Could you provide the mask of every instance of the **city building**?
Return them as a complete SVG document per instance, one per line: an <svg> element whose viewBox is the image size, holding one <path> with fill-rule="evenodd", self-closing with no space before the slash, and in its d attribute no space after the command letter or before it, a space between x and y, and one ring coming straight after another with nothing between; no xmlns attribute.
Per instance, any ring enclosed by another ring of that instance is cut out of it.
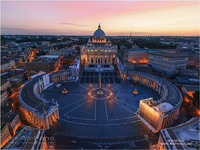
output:
<svg viewBox="0 0 200 150"><path fill-rule="evenodd" d="M169 77L177 74L178 69L186 69L187 64L188 60L188 58L186 54L173 53L161 52L149 52L149 55L148 62L152 67L155 71L162 72L166 73L167 77L168 75Z"/></svg>
<svg viewBox="0 0 200 150"><path fill-rule="evenodd" d="M85 64L86 69L99 71L99 68L101 71L106 70L112 70L113 68L113 63L116 63L117 55L117 46L112 46L112 45L111 41L106 39L104 31L101 28L100 23L98 27L98 28L94 33L92 39L92 41L89 39L86 46L82 46L80 54L81 54L81 59L80 63Z"/></svg>
<svg viewBox="0 0 200 150"><path fill-rule="evenodd" d="M72 78L73 76L76 80L79 76L80 68L80 59L81 58L77 57L74 62L73 66L70 66L69 68L71 72Z"/></svg>
<svg viewBox="0 0 200 150"><path fill-rule="evenodd" d="M199 63L200 63L199 59L200 61L199 56L199 52L195 52L191 54L188 54L188 58L187 67L190 68L199 68Z"/></svg>
<svg viewBox="0 0 200 150"><path fill-rule="evenodd" d="M181 69L180 71L179 69L177 75L179 76L193 78L198 78L199 75L197 70L191 69Z"/></svg>
<svg viewBox="0 0 200 150"><path fill-rule="evenodd" d="M10 69L11 69L15 67L15 60L11 60L5 59L2 60L1 58L1 72L4 72L9 70Z"/></svg>
<svg viewBox="0 0 200 150"><path fill-rule="evenodd" d="M73 65L74 61L74 57L70 57L66 55L62 57L62 62L63 66L68 65Z"/></svg>
<svg viewBox="0 0 200 150"><path fill-rule="evenodd" d="M154 133L159 132L160 129L165 127L165 124L162 124L167 121L164 121L164 118L169 116L167 114L165 117L165 113L168 112L173 109L173 106L169 103L159 103L155 101L151 98L143 100L141 100L139 105L138 114L139 118L151 129ZM177 110L173 117L173 119L177 119L179 114L179 113Z"/></svg>
<svg viewBox="0 0 200 150"><path fill-rule="evenodd" d="M7 103L8 101L8 95L7 90L1 90L1 105L3 105Z"/></svg>
<svg viewBox="0 0 200 150"><path fill-rule="evenodd" d="M46 136L45 138L44 130L29 126L23 126L25 125L18 127L16 135L12 137L12 139L7 142L7 144L2 148L3 150L12 149L18 149L25 150L30 149L39 150L43 150L47 149Z"/></svg>
<svg viewBox="0 0 200 150"><path fill-rule="evenodd" d="M174 127L162 129L160 130L159 141L158 139L157 149L162 150L160 149L168 150L177 149L186 150L190 149L194 150L199 149L200 141L200 136L199 138L200 132L199 126L200 122L200 121L198 117L194 118L193 118L186 122Z"/></svg>
<svg viewBox="0 0 200 150"><path fill-rule="evenodd" d="M53 49L49 51L49 55L57 55L62 56L60 55L65 56L74 56L74 53L77 51L75 49L69 48L65 49L67 48L62 48L64 49Z"/></svg>
<svg viewBox="0 0 200 150"><path fill-rule="evenodd" d="M3 124L2 122L1 127L1 148L10 140L12 136L11 137L10 131L8 126L9 125L5 123Z"/></svg>
<svg viewBox="0 0 200 150"><path fill-rule="evenodd" d="M134 63L148 63L148 50L129 50L128 53L128 61Z"/></svg>
<svg viewBox="0 0 200 150"><path fill-rule="evenodd" d="M6 123L8 125L10 133L12 136L14 135L19 125L20 127L21 123L18 112L16 111L11 110L7 115L7 116L4 117L2 121L2 123Z"/></svg>
<svg viewBox="0 0 200 150"><path fill-rule="evenodd" d="M41 56L36 59L34 59L34 60L30 62L26 62L25 65L26 70L29 71L34 71L38 72L43 71L47 73L58 70L58 69L60 66L60 56L52 55L43 55L45 56Z"/></svg>

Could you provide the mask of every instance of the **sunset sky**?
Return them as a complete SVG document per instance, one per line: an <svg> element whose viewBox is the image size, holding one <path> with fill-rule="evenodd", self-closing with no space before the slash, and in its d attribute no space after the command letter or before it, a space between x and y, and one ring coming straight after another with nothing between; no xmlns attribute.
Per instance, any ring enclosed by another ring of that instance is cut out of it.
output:
<svg viewBox="0 0 200 150"><path fill-rule="evenodd" d="M132 35L140 36L153 35L168 35L199 36L200 26L200 5L198 1L188 2L190 1L161 1L163 2L155 1L72 1L36 1L38 2L30 1L1 1L1 34L30 34L37 35L35 34L76 35L92 35L97 28L100 21L102 28L107 35L130 35L130 31L132 31Z"/></svg>

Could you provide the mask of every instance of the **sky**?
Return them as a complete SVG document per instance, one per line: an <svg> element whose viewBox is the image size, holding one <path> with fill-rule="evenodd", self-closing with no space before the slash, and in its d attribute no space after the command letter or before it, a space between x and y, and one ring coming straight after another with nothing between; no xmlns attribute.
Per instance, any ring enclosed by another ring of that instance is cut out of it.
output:
<svg viewBox="0 0 200 150"><path fill-rule="evenodd" d="M1 34L48 35L92 35L97 28L100 22L103 31L109 36L129 36L131 31L132 36L149 36L147 35L156 36L164 35L179 36L199 36L200 30L200 1L145 1L139 0L141 1L1 1Z"/></svg>

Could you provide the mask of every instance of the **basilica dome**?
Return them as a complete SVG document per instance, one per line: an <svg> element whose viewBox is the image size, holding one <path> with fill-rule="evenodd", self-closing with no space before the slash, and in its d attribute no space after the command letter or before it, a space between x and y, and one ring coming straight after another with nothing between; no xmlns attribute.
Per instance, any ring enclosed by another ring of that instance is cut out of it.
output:
<svg viewBox="0 0 200 150"><path fill-rule="evenodd" d="M99 23L98 29L94 32L93 37L105 37L105 33L104 32L101 28L100 24Z"/></svg>

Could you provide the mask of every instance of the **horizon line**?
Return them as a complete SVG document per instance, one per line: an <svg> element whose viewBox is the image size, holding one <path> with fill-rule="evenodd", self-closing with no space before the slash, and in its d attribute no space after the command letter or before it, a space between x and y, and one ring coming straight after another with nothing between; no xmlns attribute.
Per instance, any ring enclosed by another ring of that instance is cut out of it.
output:
<svg viewBox="0 0 200 150"><path fill-rule="evenodd" d="M91 36L91 37L94 35L73 35L59 34L1 34L1 36L6 35L30 35L34 36L41 35L45 35L49 36L53 35L68 36ZM132 35L132 37L137 36L185 36L196 37L200 36L200 35ZM130 35L108 35L104 37L111 36L129 36L130 38Z"/></svg>

